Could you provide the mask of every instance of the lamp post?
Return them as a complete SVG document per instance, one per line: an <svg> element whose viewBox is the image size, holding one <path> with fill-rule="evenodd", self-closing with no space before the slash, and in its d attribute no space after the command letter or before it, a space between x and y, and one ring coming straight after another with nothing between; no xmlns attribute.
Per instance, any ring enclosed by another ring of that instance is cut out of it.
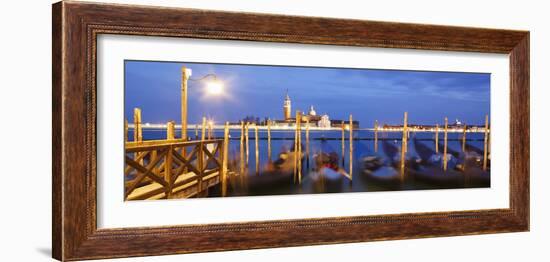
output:
<svg viewBox="0 0 550 262"><path fill-rule="evenodd" d="M182 102L181 109L181 138L185 140L187 140L187 98L188 80L190 77L192 73L191 69L189 69L184 66L182 66L181 92L181 104Z"/></svg>
<svg viewBox="0 0 550 262"><path fill-rule="evenodd" d="M188 81L201 81L210 78L214 79L206 83L206 90L209 94L216 95L220 95L223 91L223 86L222 82L218 80L215 74L208 74L200 78L196 79L191 79L192 71L191 69L184 66L182 66L181 73L182 71L181 86L181 135L182 139L187 140L187 126L188 122L187 115L188 86Z"/></svg>

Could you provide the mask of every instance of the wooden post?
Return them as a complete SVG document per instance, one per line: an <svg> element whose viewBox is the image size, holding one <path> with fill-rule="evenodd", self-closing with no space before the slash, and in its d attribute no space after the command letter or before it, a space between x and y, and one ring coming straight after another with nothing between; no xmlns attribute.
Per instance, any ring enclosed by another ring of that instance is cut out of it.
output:
<svg viewBox="0 0 550 262"><path fill-rule="evenodd" d="M350 180L352 180L353 170L353 149L354 151L353 144L353 140L354 142L353 135L353 119L351 114L350 113L349 120L349 176Z"/></svg>
<svg viewBox="0 0 550 262"><path fill-rule="evenodd" d="M301 118L302 116L300 111L298 111L297 116L297 127L298 137L297 141L298 147L298 152L296 156L298 168L298 183L301 184L302 172L302 163L301 159L302 153L301 134Z"/></svg>
<svg viewBox="0 0 550 262"><path fill-rule="evenodd" d="M260 166L259 159L259 145L258 130L258 126L259 125L255 124L255 167L256 175L259 175L260 169L259 171Z"/></svg>
<svg viewBox="0 0 550 262"><path fill-rule="evenodd" d="M199 126L197 123L195 126L195 140L198 140L198 132Z"/></svg>
<svg viewBox="0 0 550 262"><path fill-rule="evenodd" d="M142 140L142 132L141 113L141 109L139 108L134 108L134 127L133 134L135 143L136 142L141 142ZM134 159L138 158L140 155L140 153L134 153ZM143 165L143 160L142 158L139 162Z"/></svg>
<svg viewBox="0 0 550 262"><path fill-rule="evenodd" d="M139 108L134 108L134 140L135 142L139 142L142 141L142 130L141 113L141 109Z"/></svg>
<svg viewBox="0 0 550 262"><path fill-rule="evenodd" d="M124 128L124 142L128 142L128 121L129 120L125 119Z"/></svg>
<svg viewBox="0 0 550 262"><path fill-rule="evenodd" d="M408 114L409 113L405 112L404 113L403 133L402 136L401 155L400 163L401 177L402 181L404 179L405 167L406 154L407 142L407 130Z"/></svg>
<svg viewBox="0 0 550 262"><path fill-rule="evenodd" d="M484 149L483 166L483 170L485 171L487 170L488 146L488 140L489 124L489 120L488 115L486 115L485 120L484 139Z"/></svg>
<svg viewBox="0 0 550 262"><path fill-rule="evenodd" d="M447 169L447 160L448 162L447 156L447 152L448 128L448 119L449 118L445 117L445 121L444 136L444 144L443 161L443 168L445 172Z"/></svg>
<svg viewBox="0 0 550 262"><path fill-rule="evenodd" d="M465 154L466 150L466 139L467 127L465 124L463 129L462 144L462 150Z"/></svg>
<svg viewBox="0 0 550 262"><path fill-rule="evenodd" d="M202 186L204 171L204 140L203 138L200 142L199 147L197 154L197 166L199 173L198 175L197 173L198 178L197 183L197 196L202 196L203 186Z"/></svg>
<svg viewBox="0 0 550 262"><path fill-rule="evenodd" d="M246 158L246 165L248 168L249 164L249 124L251 123L247 122L245 126L245 140Z"/></svg>
<svg viewBox="0 0 550 262"><path fill-rule="evenodd" d="M245 153L244 152L244 129L245 131L244 123L245 122L241 121L241 128L240 147L240 170L241 180L243 175L244 176L245 169L244 160Z"/></svg>
<svg viewBox="0 0 550 262"><path fill-rule="evenodd" d="M211 140L212 138L212 133L213 125L212 121L208 121L208 140Z"/></svg>
<svg viewBox="0 0 550 262"><path fill-rule="evenodd" d="M182 66L181 71L182 76L181 81L181 138L185 140L187 140L187 105L188 87L188 83L187 83L190 76L190 73L185 66Z"/></svg>
<svg viewBox="0 0 550 262"><path fill-rule="evenodd" d="M305 133L306 139L306 163L308 170L309 168L310 155L309 136L309 118L306 122L306 135Z"/></svg>
<svg viewBox="0 0 550 262"><path fill-rule="evenodd" d="M376 154L378 151L378 122L379 121L375 120L375 124L374 129L375 132L374 137L374 150Z"/></svg>
<svg viewBox="0 0 550 262"><path fill-rule="evenodd" d="M437 148L439 148L438 144L439 140L439 124L436 124L435 139L435 151L437 155L439 153L439 149Z"/></svg>
<svg viewBox="0 0 550 262"><path fill-rule="evenodd" d="M342 166L346 165L345 164L345 121L342 121L341 124L341 150Z"/></svg>
<svg viewBox="0 0 550 262"><path fill-rule="evenodd" d="M206 124L206 117L203 117L202 120L201 138L201 141L204 141L205 140Z"/></svg>
<svg viewBox="0 0 550 262"><path fill-rule="evenodd" d="M165 194L167 199L171 198L173 181L172 180L172 168L173 156L172 152L174 149L171 145L168 150L169 150L165 157L164 175L164 179L167 183L168 185L166 189ZM168 140L172 140L175 138L174 133L174 122L170 120L167 124L167 138ZM153 159L157 157L155 156L154 155Z"/></svg>
<svg viewBox="0 0 550 262"><path fill-rule="evenodd" d="M228 158L229 136L229 124L227 121L225 124L224 133L224 137L223 146L221 176L220 176L222 188L222 197L225 197L227 193L227 185L228 163Z"/></svg>
<svg viewBox="0 0 550 262"><path fill-rule="evenodd" d="M268 120L267 124L267 128L268 144L268 162L271 163L272 161L271 143L271 120Z"/></svg>
<svg viewBox="0 0 550 262"><path fill-rule="evenodd" d="M295 126L295 132L294 151L294 180L295 184L298 176L298 162L299 155L298 157L299 149L299 138L300 134L299 130L300 116L300 111L296 111L296 115L295 120L296 121Z"/></svg>
<svg viewBox="0 0 550 262"><path fill-rule="evenodd" d="M167 140L171 140L175 139L175 123L173 121L169 121L167 124Z"/></svg>

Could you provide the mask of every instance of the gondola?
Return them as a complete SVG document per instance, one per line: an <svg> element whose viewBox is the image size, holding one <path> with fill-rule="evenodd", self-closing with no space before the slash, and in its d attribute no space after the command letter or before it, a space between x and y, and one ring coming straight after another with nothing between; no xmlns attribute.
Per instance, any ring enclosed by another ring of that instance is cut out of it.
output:
<svg viewBox="0 0 550 262"><path fill-rule="evenodd" d="M463 175L449 167L445 172L442 167L442 154L437 153L417 139L415 138L413 141L415 149L422 160L415 173L415 180L438 186L439 187L456 187L464 185L464 179ZM448 157L451 158L452 154L448 154Z"/></svg>
<svg viewBox="0 0 550 262"><path fill-rule="evenodd" d="M449 153L455 157L460 157L455 169L464 173L465 179L468 186L490 186L490 176L489 172L483 171L482 168L482 157L477 152L482 151L472 146L465 146L465 152L461 153L449 147L447 149ZM444 145L440 144L440 149L441 151Z"/></svg>
<svg viewBox="0 0 550 262"><path fill-rule="evenodd" d="M368 156L363 158L363 172L364 176L368 182L376 183L381 186L394 188L395 187L401 187L401 176L399 172L394 168L399 164L394 161L398 156L398 150L396 146L391 144L387 141L383 141L382 144L383 155L378 155Z"/></svg>
<svg viewBox="0 0 550 262"><path fill-rule="evenodd" d="M347 179L348 175L344 168L340 166L341 159L340 155L329 145L329 142L321 140L319 151L313 154L314 167L312 171L309 175L309 178L313 184L313 190L316 192L340 192L344 179Z"/></svg>
<svg viewBox="0 0 550 262"><path fill-rule="evenodd" d="M260 173L256 175L247 176L248 189L250 194L254 195L254 191L259 194L270 191L293 190L287 186L294 183L294 166L296 154L292 148L291 151L282 151L276 160L270 163L268 163L262 168ZM300 159L303 161L304 155L302 152ZM290 193L289 191L284 193Z"/></svg>

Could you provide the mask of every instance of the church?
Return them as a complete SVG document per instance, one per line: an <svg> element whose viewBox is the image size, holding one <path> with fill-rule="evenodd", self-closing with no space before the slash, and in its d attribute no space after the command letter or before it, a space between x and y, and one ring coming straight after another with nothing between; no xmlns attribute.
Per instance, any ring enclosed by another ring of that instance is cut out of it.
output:
<svg viewBox="0 0 550 262"><path fill-rule="evenodd" d="M313 105L311 105L307 114L304 112L301 117L301 122L304 127L308 125L311 127L326 128L336 127L340 127L343 121L339 120L335 120L331 121L329 115L327 114L318 115L315 110ZM291 127L295 126L296 122L295 113L293 115L291 100L287 89L286 95L283 102L283 119L277 120L271 120L271 124L274 126L285 127ZM359 123L357 121L353 121L354 127L358 127ZM349 124L348 121L344 121L345 124Z"/></svg>

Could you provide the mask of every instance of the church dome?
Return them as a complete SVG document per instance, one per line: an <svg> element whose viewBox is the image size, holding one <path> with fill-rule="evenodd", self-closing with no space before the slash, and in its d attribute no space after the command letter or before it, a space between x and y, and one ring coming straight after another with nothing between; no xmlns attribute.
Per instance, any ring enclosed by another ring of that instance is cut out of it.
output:
<svg viewBox="0 0 550 262"><path fill-rule="evenodd" d="M314 116L316 115L316 111L315 111L313 106L310 106L309 115Z"/></svg>

